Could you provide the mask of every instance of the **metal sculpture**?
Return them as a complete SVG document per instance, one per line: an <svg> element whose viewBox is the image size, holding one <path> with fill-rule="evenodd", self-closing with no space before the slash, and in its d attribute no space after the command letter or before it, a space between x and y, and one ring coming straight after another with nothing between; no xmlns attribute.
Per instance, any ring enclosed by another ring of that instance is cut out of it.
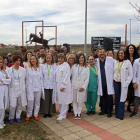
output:
<svg viewBox="0 0 140 140"><path fill-rule="evenodd" d="M26 43L30 42L31 45L32 43L33 42L38 43L43 45L45 48L46 50L46 48L49 49L48 42L54 39L55 39L57 38L52 38L48 40L44 39L42 40L43 35L40 31L39 34L39 36L35 35L37 34L31 33L29 36L29 40L24 43Z"/></svg>

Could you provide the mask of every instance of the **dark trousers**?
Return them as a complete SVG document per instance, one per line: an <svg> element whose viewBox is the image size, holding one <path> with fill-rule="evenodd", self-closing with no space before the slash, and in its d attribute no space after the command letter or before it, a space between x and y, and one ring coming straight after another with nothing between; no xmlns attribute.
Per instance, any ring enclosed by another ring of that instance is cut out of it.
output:
<svg viewBox="0 0 140 140"><path fill-rule="evenodd" d="M101 100L102 104L102 111L105 111L112 112L113 104L113 95L108 95L107 88L107 86L103 86L102 88L103 92L102 101Z"/></svg>
<svg viewBox="0 0 140 140"><path fill-rule="evenodd" d="M41 104L40 111L46 114L53 113L57 112L56 111L55 106L55 104L52 104L52 97L53 89L44 89L45 99L46 100L41 99Z"/></svg>
<svg viewBox="0 0 140 140"><path fill-rule="evenodd" d="M116 117L120 118L124 118L124 114L125 102L120 102L121 92L121 83L118 83L114 82L115 98L115 109Z"/></svg>

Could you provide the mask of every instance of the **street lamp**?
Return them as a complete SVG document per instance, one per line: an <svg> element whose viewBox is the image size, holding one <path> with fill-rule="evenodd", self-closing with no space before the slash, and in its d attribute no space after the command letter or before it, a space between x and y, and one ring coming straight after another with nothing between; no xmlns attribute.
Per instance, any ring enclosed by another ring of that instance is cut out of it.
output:
<svg viewBox="0 0 140 140"><path fill-rule="evenodd" d="M129 19L130 21L130 45L131 43L131 19Z"/></svg>
<svg viewBox="0 0 140 140"><path fill-rule="evenodd" d="M84 52L86 58L86 54L87 44L87 0L85 0L85 39Z"/></svg>

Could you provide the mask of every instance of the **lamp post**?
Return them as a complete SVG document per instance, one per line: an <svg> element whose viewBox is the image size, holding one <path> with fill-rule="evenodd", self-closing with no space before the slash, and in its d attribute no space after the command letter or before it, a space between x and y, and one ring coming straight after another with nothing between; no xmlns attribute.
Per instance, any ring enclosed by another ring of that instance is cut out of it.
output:
<svg viewBox="0 0 140 140"><path fill-rule="evenodd" d="M87 0L85 0L85 39L84 52L86 58L86 54L87 44Z"/></svg>
<svg viewBox="0 0 140 140"><path fill-rule="evenodd" d="M27 29L25 29L26 33L26 49L27 47Z"/></svg>
<svg viewBox="0 0 140 140"><path fill-rule="evenodd" d="M131 43L131 19L129 19L130 21L130 45Z"/></svg>

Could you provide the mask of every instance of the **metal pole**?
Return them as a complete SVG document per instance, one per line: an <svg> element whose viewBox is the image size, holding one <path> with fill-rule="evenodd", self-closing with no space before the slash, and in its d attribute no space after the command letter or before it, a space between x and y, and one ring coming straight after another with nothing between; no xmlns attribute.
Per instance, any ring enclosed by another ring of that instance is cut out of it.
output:
<svg viewBox="0 0 140 140"><path fill-rule="evenodd" d="M85 0L85 39L84 52L86 58L86 54L87 44L87 0Z"/></svg>
<svg viewBox="0 0 140 140"><path fill-rule="evenodd" d="M131 18L130 20L130 45L131 43Z"/></svg>
<svg viewBox="0 0 140 140"><path fill-rule="evenodd" d="M26 33L26 49L27 47L27 29L25 29Z"/></svg>

